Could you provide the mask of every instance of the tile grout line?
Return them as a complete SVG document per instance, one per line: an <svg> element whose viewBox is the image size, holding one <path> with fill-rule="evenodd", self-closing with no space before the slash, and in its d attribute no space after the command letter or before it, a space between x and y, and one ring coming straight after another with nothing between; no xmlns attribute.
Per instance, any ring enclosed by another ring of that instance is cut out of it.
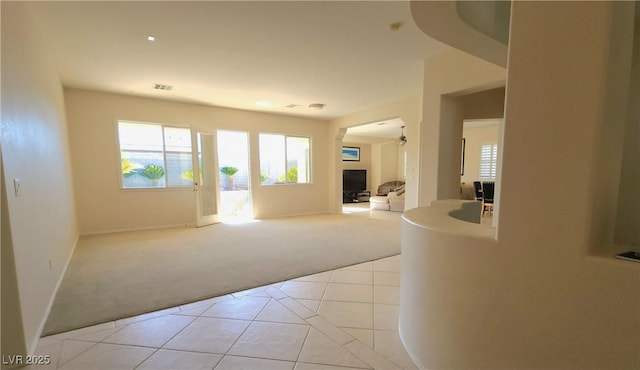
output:
<svg viewBox="0 0 640 370"><path fill-rule="evenodd" d="M214 366L214 368L218 365L227 354L227 353L231 348L244 333L246 331L253 321L254 320L247 320L231 318L226 318L206 316L203 315L207 310L219 303L228 301L238 299L238 298L233 297L228 299L222 300L218 302L213 303L210 307L204 310L200 315L196 316L194 320L168 341L162 346L166 345L169 341L192 325L200 319L211 319L226 320L241 321L245 322L249 321L249 324L247 326L234 342L228 350L224 353L217 353L200 351L179 349L167 349L165 350L184 352L196 353L201 354L218 355L222 356Z"/></svg>
<svg viewBox="0 0 640 370"><path fill-rule="evenodd" d="M346 347L346 345L354 342L357 341L367 349L373 352L384 359L388 361L394 365L399 369L403 369L403 367L398 365L398 364L390 359L385 355L379 352L374 349L370 348L364 344L365 343L359 342L357 339L344 345L344 347ZM371 367L371 369L377 370L377 368L364 359L360 357L355 353L351 351L347 348L344 349L348 352L354 356L359 359L364 363Z"/></svg>
<svg viewBox="0 0 640 370"><path fill-rule="evenodd" d="M200 309L200 308L205 307L203 311L203 312L209 309L219 302L213 302L215 303L211 303L211 305L206 304L202 304L202 307L196 306L198 307L188 309L186 310L181 307L186 306L186 305L177 306L179 309L179 313ZM192 304L196 302L191 303Z"/></svg>
<svg viewBox="0 0 640 370"><path fill-rule="evenodd" d="M367 361L356 354L350 351L346 347L347 345L354 342L360 342L363 346L368 347L356 338L345 332L342 328L337 326L332 322L321 315L319 314L316 315L322 318L330 325L335 329L349 335L353 339L341 345L328 336L317 329L323 336L332 342L336 344L350 354L371 368L374 368ZM329 301L324 299L329 284L328 282L320 304L321 306L322 302ZM372 333L374 332L372 322ZM372 303L372 309L373 311L374 304ZM315 327L309 323L313 329ZM361 302L351 302L354 303L363 303ZM373 282L371 286L373 290ZM374 271L371 271L372 276ZM382 356L382 354L378 353L378 354ZM306 319L304 320L308 323ZM372 348L371 350L375 352ZM387 356L383 356L385 358Z"/></svg>
<svg viewBox="0 0 640 370"><path fill-rule="evenodd" d="M273 298L270 298L261 309L250 322L247 326L234 341L232 345L227 349L223 355L223 358L227 356L234 356L228 354L232 349L238 342L239 340L247 331L255 321L255 320L266 307ZM234 298L237 299L239 298Z"/></svg>
<svg viewBox="0 0 640 370"><path fill-rule="evenodd" d="M56 369L60 368L62 366L67 363L68 363L78 357L92 348L93 348L99 344L100 343L93 342L93 345L82 351L63 363L60 362L61 358L62 350L67 339L63 340L62 339L62 343L58 351L58 356L57 360Z"/></svg>
<svg viewBox="0 0 640 370"><path fill-rule="evenodd" d="M309 317L314 317L318 315L317 311L312 311L312 310L301 303L297 301L297 299L292 297L285 292L281 290L281 287L285 285L283 284L280 288L276 288L281 292L287 297L282 298L279 300L277 300L280 304L295 315L306 323L310 325L305 318L302 317L295 312L283 303L280 303L280 300L283 300L288 298L305 308L307 308L309 311L314 312L314 315Z"/></svg>
<svg viewBox="0 0 640 370"><path fill-rule="evenodd" d="M55 368L57 369L59 366L60 356L65 339L61 340L56 340L56 342L60 342L59 345L59 349L58 347L57 354ZM40 345L40 340L43 338L39 338L41 339L38 339L38 344L35 351L37 352L39 348L56 345L58 345L58 343L51 343L47 345ZM52 355L48 353L44 354L47 355L52 356Z"/></svg>
<svg viewBox="0 0 640 370"><path fill-rule="evenodd" d="M79 336L88 335L114 329L113 333L108 334L106 338L96 341L77 339L73 337L62 339L58 352L58 358L56 362L56 368L71 361L100 344L107 344L128 347L136 347L154 349L154 351L134 367L137 368L160 350L165 345L201 318L210 318L202 314L219 303L232 300L239 300L252 295L246 294L237 297L230 294L229 298L184 311L180 304L164 310L173 310L177 312L168 312L155 316L127 323L121 326L114 325L117 321L113 321L113 327L86 334L80 334ZM374 266L370 271L371 283L365 284L354 282L331 282L331 279L339 269L332 270L328 281L320 283L325 284L318 308L315 312L281 290L286 282L281 283L277 290L284 296L279 299L268 293L266 289L256 290L252 288L255 292L267 295L269 299L259 311L251 320L222 318L218 319L245 321L249 321L248 325L225 352L220 358L214 367L226 356L231 356L229 352L254 322L263 322L256 320L273 300L304 321L308 328L303 343L298 352L294 365L298 363L302 350L307 342L312 328L316 328L280 301L289 298L297 304L313 313L309 318L317 316L325 318L317 313L324 302L335 301L326 299L330 284L345 285L368 285L371 290L372 302L347 301L336 301L334 302L371 303L374 322L372 328L372 337L373 346L371 350L384 358L397 365L394 361L389 360L386 356L375 350L375 335L376 331L375 324L376 303L375 286L382 286L399 287L399 285L375 284L375 272L392 273L400 273L396 271L376 271ZM159 346L131 345L105 342L107 339L131 325L140 323L159 318L171 316L191 317L191 321ZM65 345L69 341L92 343L92 345L69 359L64 364L60 362L60 356ZM182 315L185 311L203 309L199 315ZM357 338L353 338L342 345L337 345L343 347L355 342L362 343ZM337 326L329 320L325 319L333 328L345 333L343 329ZM175 350L177 351L194 353L213 354L209 352ZM392 303L378 303L384 306L399 306ZM335 343L333 339L322 333L320 334ZM395 332L394 330L380 329L387 332ZM366 363L366 362L352 353L357 358ZM279 321L273 323L286 324ZM267 359L263 357L254 357L260 359ZM361 271L359 270L347 270L351 271ZM253 356L239 356L243 357L251 357ZM357 327L353 329L363 329Z"/></svg>
<svg viewBox="0 0 640 370"><path fill-rule="evenodd" d="M194 323L199 319L197 318L192 317L192 320L180 330L177 332L158 347L148 347L151 348L155 348L155 351L154 351L142 361L137 365L133 368L136 369L150 358L166 345L168 343ZM183 316L184 318L184 315L180 315Z"/></svg>
<svg viewBox="0 0 640 370"><path fill-rule="evenodd" d="M62 343L59 351L57 364L56 369L71 361L95 347L99 344L110 344L117 345L117 344L106 342L104 342L105 340L119 332L131 324L131 323L126 324L119 327L115 325L115 321L113 321L115 327L106 329L100 330L90 333L79 335L84 336L94 334L113 329L117 329L115 331L99 341L92 341L79 339L75 339L78 337L73 337L62 339ZM60 364L60 355L65 342L70 340L82 342L93 343L93 345L76 355L71 358L64 363Z"/></svg>
<svg viewBox="0 0 640 370"><path fill-rule="evenodd" d="M307 332L305 336L305 338L301 347L300 348L296 357L296 359L294 362L294 369L295 367L295 366L299 361L300 356L303 349L309 337L310 332L313 327L310 323L307 322L308 326Z"/></svg>
<svg viewBox="0 0 640 370"><path fill-rule="evenodd" d="M366 370L370 370L373 368L368 368L356 367L345 365L331 365L315 362L302 362L305 363L315 365L327 366L332 367L339 367L349 369L359 370L360 369ZM364 364L368 366L368 364L367 363L363 361ZM347 351L348 353L353 355L352 353ZM357 358L355 355L353 356Z"/></svg>
<svg viewBox="0 0 640 370"><path fill-rule="evenodd" d="M309 334L312 328L313 328L326 338L340 347L362 362L371 368L374 366L369 365L366 361L350 351L347 350L346 345L358 341L358 339L345 332L343 329L337 326L332 322L317 312L313 317L317 316L322 318L330 325L335 329L352 337L353 339L341 345L335 341L333 339L314 327L312 324L307 321L307 319L303 319L306 323L310 325L305 342L306 343ZM324 299L326 295L331 278L336 270L333 270L329 278L329 282L326 282L325 289L319 305L318 312L323 302L328 301ZM301 352L304 347L304 342L296 361L297 364ZM373 280L373 267L372 265L371 277ZM373 310L373 303L371 303ZM373 287L373 281L371 285ZM327 365L326 363L321 365ZM359 301L355 303L360 303Z"/></svg>
<svg viewBox="0 0 640 370"><path fill-rule="evenodd" d="M327 335L318 329L315 328L312 324L307 322L310 326L309 333L312 327L314 329L317 331L327 339L335 344L340 348L341 348L365 364L369 366L369 365L366 361L350 351L345 347L349 344L354 342L359 341L358 339L345 332L342 328L337 326L327 319L319 315L318 316L322 317L325 321L335 329L340 331L352 337L353 339L343 344L338 343L332 338ZM332 366L339 366L337 365L321 364L319 365ZM307 336L308 338L308 333Z"/></svg>
<svg viewBox="0 0 640 370"><path fill-rule="evenodd" d="M292 360L275 359L273 358L258 357L254 355L236 355L232 354L228 355L222 355L218 353L213 355L219 355L223 357L219 360L219 361L214 367L220 364L225 357L232 357L239 358L252 359L261 360L274 361L291 363L295 366L296 362ZM201 352L207 354L211 354L213 353L209 353Z"/></svg>
<svg viewBox="0 0 640 370"><path fill-rule="evenodd" d="M320 303L318 309L318 311L321 305L322 305L323 301L325 301L326 294L330 283L326 281L324 289L322 296L320 300ZM331 272L330 279L332 277L336 270L334 270Z"/></svg>
<svg viewBox="0 0 640 370"><path fill-rule="evenodd" d="M159 348L155 348L155 352L154 350L150 355L145 358L139 363L135 366L134 366L133 370L135 370L139 368L139 367L156 353L161 349Z"/></svg>

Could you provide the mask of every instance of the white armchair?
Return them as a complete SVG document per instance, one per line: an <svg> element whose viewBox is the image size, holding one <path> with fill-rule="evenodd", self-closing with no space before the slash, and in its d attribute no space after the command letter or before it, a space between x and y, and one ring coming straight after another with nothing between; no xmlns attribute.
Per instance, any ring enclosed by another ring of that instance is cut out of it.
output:
<svg viewBox="0 0 640 370"><path fill-rule="evenodd" d="M404 212L405 186L404 182L394 182L397 183L397 187L394 188L385 195L381 195L380 189L385 189L389 187L389 183L385 183L379 187L379 195L370 197L369 201L370 203L370 209L375 210L383 210L399 212Z"/></svg>
<svg viewBox="0 0 640 370"><path fill-rule="evenodd" d="M388 194L389 208L390 211L400 212L404 212L405 196L405 185L402 185L402 187L393 191Z"/></svg>

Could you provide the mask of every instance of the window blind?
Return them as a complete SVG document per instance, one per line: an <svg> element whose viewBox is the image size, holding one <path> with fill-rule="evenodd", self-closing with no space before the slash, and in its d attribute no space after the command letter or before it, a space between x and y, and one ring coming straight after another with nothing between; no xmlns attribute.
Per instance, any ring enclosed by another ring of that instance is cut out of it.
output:
<svg viewBox="0 0 640 370"><path fill-rule="evenodd" d="M485 144L481 146L480 169L480 179L495 179L497 171L497 144Z"/></svg>

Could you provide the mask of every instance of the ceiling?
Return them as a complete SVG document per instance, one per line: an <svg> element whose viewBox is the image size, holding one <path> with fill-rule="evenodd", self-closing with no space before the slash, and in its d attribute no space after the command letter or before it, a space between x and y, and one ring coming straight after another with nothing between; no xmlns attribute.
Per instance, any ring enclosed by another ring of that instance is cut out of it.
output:
<svg viewBox="0 0 640 370"><path fill-rule="evenodd" d="M392 140L397 140L403 132L402 128L406 124L399 118L393 118L348 128L344 140L348 142L379 143L388 142ZM407 135L407 130L405 129L403 134Z"/></svg>
<svg viewBox="0 0 640 370"><path fill-rule="evenodd" d="M445 46L422 33L412 20L408 1L335 1L183 2L148 1L62 2L34 2L34 9L54 63L65 86L227 107L324 119L330 119L419 93L422 89L423 59L444 50ZM154 84L171 85L172 90L154 90ZM325 104L324 110L310 110L308 106L316 103ZM392 31L390 25L396 22L403 23L397 31ZM255 105L263 101L270 102L269 106ZM155 36L155 42L147 41L149 35Z"/></svg>

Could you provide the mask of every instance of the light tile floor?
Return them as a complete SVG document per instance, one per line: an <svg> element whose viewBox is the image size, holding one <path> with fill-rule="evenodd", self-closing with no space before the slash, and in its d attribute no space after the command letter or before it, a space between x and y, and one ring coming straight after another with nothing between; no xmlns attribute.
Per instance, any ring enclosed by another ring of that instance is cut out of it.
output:
<svg viewBox="0 0 640 370"><path fill-rule="evenodd" d="M343 204L342 210L344 214L355 216L363 217L367 217L391 221L395 221L400 222L402 213L401 212L397 212L378 210L371 210L369 202L363 202L361 203L349 203Z"/></svg>
<svg viewBox="0 0 640 370"><path fill-rule="evenodd" d="M397 333L400 277L400 255L316 274L172 308L41 338L35 355L49 355L52 363L47 366L33 366L32 369L210 369L294 369L299 370L322 369L417 369L403 348ZM368 210L368 203L345 205L344 212L356 216L377 218L399 222L401 213Z"/></svg>
<svg viewBox="0 0 640 370"><path fill-rule="evenodd" d="M399 305L400 259L398 255L210 299L42 338L36 350L36 355L50 356L52 362L46 366L31 366L24 369L172 369L294 369L299 370L320 369L417 369L404 350L397 332ZM368 210L368 203L345 205L344 212L355 216L379 218L399 222L401 213Z"/></svg>
<svg viewBox="0 0 640 370"><path fill-rule="evenodd" d="M400 255L316 274L151 313L41 338L36 355L50 355L52 363L48 366L33 366L34 369L306 369L411 369L416 368L404 350L397 333L400 273Z"/></svg>

